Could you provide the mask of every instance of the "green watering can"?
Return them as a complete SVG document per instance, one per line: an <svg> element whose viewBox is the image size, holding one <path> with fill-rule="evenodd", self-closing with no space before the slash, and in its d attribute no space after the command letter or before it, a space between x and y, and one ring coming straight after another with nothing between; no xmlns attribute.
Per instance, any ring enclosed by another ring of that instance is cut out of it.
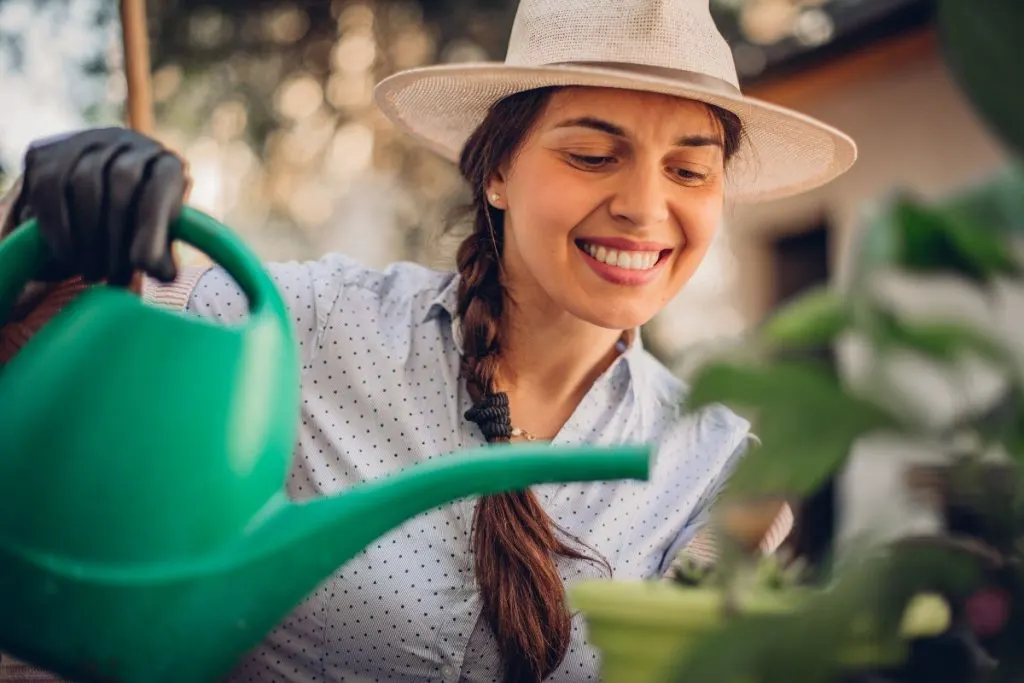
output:
<svg viewBox="0 0 1024 683"><path fill-rule="evenodd" d="M327 577L376 538L419 513L466 496L522 489L536 483L647 478L648 447L587 448L526 445L488 447L434 459L382 480L356 486L341 495L303 503L291 502L283 491L299 421L300 362L285 304L258 260L225 226L187 206L173 227L175 236L205 252L226 269L249 299L248 321L233 327L148 306L123 288L93 286L48 323L0 372L0 651L78 682L192 683L218 680ZM0 320L7 316L14 298L47 258L45 243L31 221L0 242Z"/></svg>

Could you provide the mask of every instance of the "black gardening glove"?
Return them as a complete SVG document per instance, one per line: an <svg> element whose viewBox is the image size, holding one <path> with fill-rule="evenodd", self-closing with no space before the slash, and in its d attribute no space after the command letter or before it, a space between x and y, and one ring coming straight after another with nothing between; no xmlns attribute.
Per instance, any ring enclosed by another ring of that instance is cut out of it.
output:
<svg viewBox="0 0 1024 683"><path fill-rule="evenodd" d="M177 277L168 225L179 216L187 183L183 161L154 140L121 127L84 131L59 140L36 142L26 154L22 189L13 213L18 223L35 217L53 260L38 278L57 282L80 274L87 283L103 280L118 286L128 285L136 269L167 283Z"/></svg>

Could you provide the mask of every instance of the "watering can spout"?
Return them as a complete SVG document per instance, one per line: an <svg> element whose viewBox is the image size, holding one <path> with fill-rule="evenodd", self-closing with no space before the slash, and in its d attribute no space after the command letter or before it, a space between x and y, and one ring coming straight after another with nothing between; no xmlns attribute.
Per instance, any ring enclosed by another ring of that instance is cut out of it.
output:
<svg viewBox="0 0 1024 683"><path fill-rule="evenodd" d="M594 447L553 447L542 445L514 445L482 448L436 458L386 478L366 483L346 491L343 495L283 506L252 538L254 553L282 552L282 564L293 567L295 557L318 550L325 553L323 568L332 570L360 551L372 541L416 515L464 497L524 489L538 483L569 482L626 479L647 479L649 448L644 446ZM307 581L316 581L326 577L310 575Z"/></svg>
<svg viewBox="0 0 1024 683"><path fill-rule="evenodd" d="M298 600L378 537L419 514L464 497L524 489L538 483L569 482L647 478L650 448L642 446L594 447L557 447L530 444L482 448L444 456L412 467L384 479L365 483L337 496L322 498L302 503L286 503L273 510L247 540L244 555L250 558L253 567L263 567L253 581L271 584L292 583L289 599ZM270 587L250 584L250 589L265 596Z"/></svg>

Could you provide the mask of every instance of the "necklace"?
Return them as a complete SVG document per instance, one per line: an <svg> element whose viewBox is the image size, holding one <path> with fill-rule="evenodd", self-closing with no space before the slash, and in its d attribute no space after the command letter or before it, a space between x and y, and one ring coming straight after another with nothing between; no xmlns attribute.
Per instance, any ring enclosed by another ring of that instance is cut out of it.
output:
<svg viewBox="0 0 1024 683"><path fill-rule="evenodd" d="M511 436L515 438L522 438L528 441L535 441L539 440L539 438L525 430L519 428L513 427L511 431Z"/></svg>

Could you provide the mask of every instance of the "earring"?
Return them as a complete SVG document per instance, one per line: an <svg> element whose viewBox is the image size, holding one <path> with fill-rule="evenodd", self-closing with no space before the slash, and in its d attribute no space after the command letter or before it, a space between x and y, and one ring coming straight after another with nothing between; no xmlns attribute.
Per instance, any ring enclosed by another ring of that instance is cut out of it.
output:
<svg viewBox="0 0 1024 683"><path fill-rule="evenodd" d="M500 199L500 194L496 193L491 193L490 198L492 204L496 204Z"/></svg>

